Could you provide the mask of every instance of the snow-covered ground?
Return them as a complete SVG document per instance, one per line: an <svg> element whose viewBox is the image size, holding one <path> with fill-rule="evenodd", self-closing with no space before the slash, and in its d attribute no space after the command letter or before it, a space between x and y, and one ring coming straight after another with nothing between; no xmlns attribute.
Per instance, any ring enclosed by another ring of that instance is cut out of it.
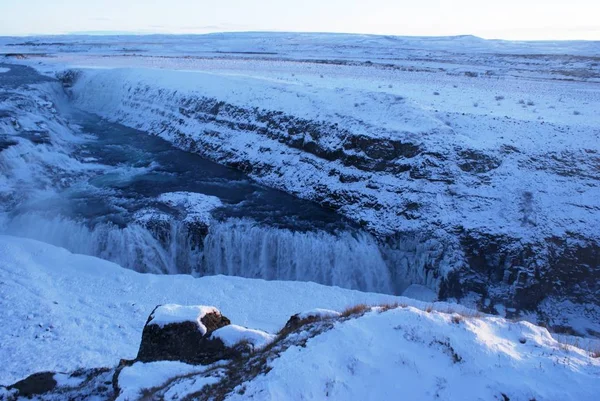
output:
<svg viewBox="0 0 600 401"><path fill-rule="evenodd" d="M304 347L291 347L271 363L269 372L239 386L227 400L296 400L300 399L311 400L331 399L340 400L390 400L394 399L425 400L439 399L448 400L594 400L599 389L600 361L591 359L585 351L557 344L545 330L527 323L513 323L497 318L463 318L458 315L425 311L408 307L380 313L372 312L361 317L338 324L332 329L309 340Z"/></svg>
<svg viewBox="0 0 600 401"><path fill-rule="evenodd" d="M163 275L141 274L97 258L73 254L63 249L32 240L0 235L0 319L3 323L0 332L0 384L9 384L30 374L43 370L71 371L81 367L112 366L118 363L119 358L135 358L145 322L152 311L159 304L175 303L185 305L214 305L236 324L273 333L279 330L293 314L316 308L342 309L358 303L376 304L399 301L403 298L386 295L365 293L310 283L265 281L222 276L195 278L188 275Z"/></svg>
<svg viewBox="0 0 600 401"><path fill-rule="evenodd" d="M121 358L134 358L146 318L157 304L176 302L185 305L215 305L235 323L273 333L281 329L289 317L300 311L300 319L317 318L313 329L292 334L270 350L263 374L251 375L231 389L227 399L295 400L300 399L372 400L393 399L401 395L412 400L440 399L453 400L507 399L514 400L594 400L600 390L600 358L592 356L600 344L590 341L559 343L544 329L525 322L515 322L496 317L487 317L460 306L442 303L428 304L406 298L364 293L309 283L273 282L220 276L203 278L141 274L93 257L72 254L63 249L31 240L0 235L0 317L3 323L0 332L0 383L6 385L34 372L48 370L68 373L78 368L114 367ZM149 391L161 392L167 401L200 391L207 385L227 384L227 363L217 363L218 370L168 361L134 364L118 373L119 399L134 401ZM249 338L257 343L257 352L275 337L262 332L232 325L218 330L212 335L232 344L236 338ZM366 314L342 318L331 310L341 310L360 303L400 305L389 310L376 308ZM58 389L82 386L82 379L57 374ZM181 308L165 315L197 318L198 309ZM84 386L79 391L81 396L91 389ZM61 392L46 399L60 400Z"/></svg>

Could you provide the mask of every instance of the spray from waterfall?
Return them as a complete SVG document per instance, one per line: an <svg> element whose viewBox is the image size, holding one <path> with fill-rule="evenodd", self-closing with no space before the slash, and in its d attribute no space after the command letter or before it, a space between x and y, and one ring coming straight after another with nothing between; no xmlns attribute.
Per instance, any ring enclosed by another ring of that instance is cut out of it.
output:
<svg viewBox="0 0 600 401"><path fill-rule="evenodd" d="M2 231L8 234L35 239L68 249L73 252L95 256L112 261L128 268L142 272L175 274L188 273L203 275L220 274L274 280L312 281L323 284L374 292L391 293L392 289L390 274L376 241L367 233L351 232L330 233L322 231L301 232L261 225L249 220L232 219L224 222L213 222L201 243L193 243L197 238L184 223L172 219L158 231L135 223L122 228L112 223L99 223L90 228L85 222L58 216L50 216L39 213L29 212L12 218L3 224Z"/></svg>
<svg viewBox="0 0 600 401"><path fill-rule="evenodd" d="M313 281L318 283L368 291L391 293L390 274L375 240L367 233L345 232L334 234L321 231L311 232L300 232L263 226L247 220L230 220L211 226L204 242L204 253L203 274L221 274L275 280Z"/></svg>

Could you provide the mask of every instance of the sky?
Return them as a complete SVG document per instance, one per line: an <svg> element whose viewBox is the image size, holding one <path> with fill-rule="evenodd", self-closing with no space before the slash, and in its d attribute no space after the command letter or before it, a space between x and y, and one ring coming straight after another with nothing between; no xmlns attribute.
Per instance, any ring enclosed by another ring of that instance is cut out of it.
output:
<svg viewBox="0 0 600 401"><path fill-rule="evenodd" d="M231 31L291 31L365 33L395 35L436 36L472 34L480 37L519 40L545 40L568 39L600 40L600 0L497 0L493 2L482 0L283 0L45 0L0 0L0 35L16 35L113 32L118 33L201 33Z"/></svg>

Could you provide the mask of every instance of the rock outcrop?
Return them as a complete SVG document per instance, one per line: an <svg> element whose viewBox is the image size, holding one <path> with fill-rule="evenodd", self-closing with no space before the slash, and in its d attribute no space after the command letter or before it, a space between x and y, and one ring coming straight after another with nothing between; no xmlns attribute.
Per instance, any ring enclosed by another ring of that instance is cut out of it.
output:
<svg viewBox="0 0 600 401"><path fill-rule="evenodd" d="M24 379L19 381L8 387L9 390L17 390L20 396L29 397L39 394L43 394L52 390L56 387L57 383L54 377L55 373L53 372L39 372L31 375Z"/></svg>
<svg viewBox="0 0 600 401"><path fill-rule="evenodd" d="M226 346L219 338L210 338L213 331L230 324L230 320L219 312L216 308L203 306L185 306L169 304L156 307L148 319L144 328L138 354L136 360L143 362L149 362L166 360L179 361L191 364L209 364L218 360L227 359L234 355L234 351Z"/></svg>

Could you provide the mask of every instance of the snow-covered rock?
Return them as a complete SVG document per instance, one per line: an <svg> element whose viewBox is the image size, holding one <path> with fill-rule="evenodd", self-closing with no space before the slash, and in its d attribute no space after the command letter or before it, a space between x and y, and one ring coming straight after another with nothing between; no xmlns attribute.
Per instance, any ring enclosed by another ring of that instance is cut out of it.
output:
<svg viewBox="0 0 600 401"><path fill-rule="evenodd" d="M209 315L216 315L217 317L221 317L221 313L217 308L210 306L204 306L200 305L188 306L172 304L166 304L164 305L157 306L150 316L147 325L158 325L161 329L168 325L190 322L197 326L198 330L202 336L206 335L208 330L203 320ZM212 321L214 319L207 319L208 321ZM210 331L216 330L214 327Z"/></svg>
<svg viewBox="0 0 600 401"><path fill-rule="evenodd" d="M158 305L150 315L142 333L142 338L136 360L146 362L169 360L179 361L194 364L209 364L219 360L226 359L234 355L233 350L228 349L223 343L212 339L211 335L214 331L230 324L229 319L222 315L216 307L197 305L189 306L173 304Z"/></svg>
<svg viewBox="0 0 600 401"><path fill-rule="evenodd" d="M228 347L232 347L243 342L251 345L252 349L260 349L275 339L275 336L260 330L252 329L233 324L231 324L213 331L211 337L214 338L219 339Z"/></svg>
<svg viewBox="0 0 600 401"><path fill-rule="evenodd" d="M320 319L335 318L341 316L340 312L335 311L321 308L305 311L295 315L298 319L302 320L312 318Z"/></svg>
<svg viewBox="0 0 600 401"><path fill-rule="evenodd" d="M158 198L158 201L175 208L179 208L183 209L185 214L184 221L191 222L199 222L208 225L211 219L211 211L221 206L222 204L219 198L202 194L186 192L173 192L161 194Z"/></svg>

